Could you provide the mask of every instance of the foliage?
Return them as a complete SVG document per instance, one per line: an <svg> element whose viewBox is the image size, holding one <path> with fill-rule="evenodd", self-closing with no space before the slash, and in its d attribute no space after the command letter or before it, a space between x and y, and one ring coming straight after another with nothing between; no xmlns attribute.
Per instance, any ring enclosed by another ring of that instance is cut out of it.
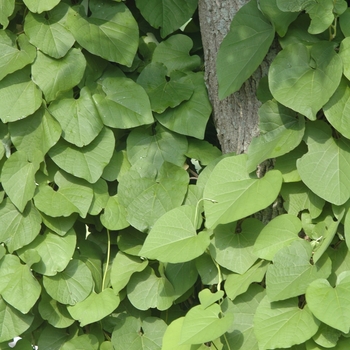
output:
<svg viewBox="0 0 350 350"><path fill-rule="evenodd" d="M252 0L238 12L220 49L217 62L220 96L225 97L238 89L260 64L276 34L282 48L270 68L268 76L260 81L259 96L263 104L259 110L261 135L252 141L247 155L224 155L211 143L206 132L211 110L203 78L201 45L196 16L196 1L175 0L121 1L26 0L18 3L13 0L0 0L0 68L0 180L0 349L8 349L8 342L15 336L23 337L17 348L64 349L260 349L289 348L294 349L349 348L349 314L349 174L350 152L347 105L350 94L349 25L350 11L345 1L259 0ZM286 212L273 213L270 223L262 222L256 213L281 202ZM274 168L261 177L254 174L259 163L275 157Z"/></svg>

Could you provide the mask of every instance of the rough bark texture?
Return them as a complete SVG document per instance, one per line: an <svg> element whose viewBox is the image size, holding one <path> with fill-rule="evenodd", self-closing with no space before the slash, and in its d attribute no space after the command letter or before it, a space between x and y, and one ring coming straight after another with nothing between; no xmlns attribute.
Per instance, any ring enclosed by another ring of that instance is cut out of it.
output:
<svg viewBox="0 0 350 350"><path fill-rule="evenodd" d="M222 41L229 30L231 22L233 17L242 6L248 2L247 0L199 0L199 15L205 62L205 77L210 99L213 107L213 116L218 138L222 148L223 153L234 152L238 154L246 152L252 138L258 135L258 117L257 113L260 103L256 98L256 90L261 77L267 74L268 67L276 53L276 51L271 50L262 64L248 81L244 83L240 90L221 101L218 99L218 84L216 74L216 60L217 52Z"/></svg>

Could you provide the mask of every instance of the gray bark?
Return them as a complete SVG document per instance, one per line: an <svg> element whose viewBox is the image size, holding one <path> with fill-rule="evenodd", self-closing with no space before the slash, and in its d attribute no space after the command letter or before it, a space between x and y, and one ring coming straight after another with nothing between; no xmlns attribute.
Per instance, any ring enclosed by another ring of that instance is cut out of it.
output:
<svg viewBox="0 0 350 350"><path fill-rule="evenodd" d="M256 91L261 77L267 74L268 67L276 53L275 51L270 51L265 60L249 80L243 84L240 90L221 101L218 99L218 85L216 73L216 58L218 50L223 39L229 30L232 19L239 9L249 1L246 0L199 0L199 16L204 53L205 65L205 77L209 95L213 108L213 116L214 122L217 132L218 139L221 145L223 153L235 152L237 154L246 152L253 137L258 135L258 117L257 113L260 103L256 97Z"/></svg>

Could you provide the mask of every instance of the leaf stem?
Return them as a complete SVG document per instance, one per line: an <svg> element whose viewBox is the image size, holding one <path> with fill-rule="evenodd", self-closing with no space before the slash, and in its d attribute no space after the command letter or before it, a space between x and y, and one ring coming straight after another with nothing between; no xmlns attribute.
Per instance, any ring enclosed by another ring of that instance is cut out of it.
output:
<svg viewBox="0 0 350 350"><path fill-rule="evenodd" d="M110 234L108 228L107 230L107 256L105 268L103 276L102 285L102 292L105 288L105 285L107 273L110 259Z"/></svg>
<svg viewBox="0 0 350 350"><path fill-rule="evenodd" d="M226 333L223 334L227 347L228 350L231 350L231 348L227 339L226 334Z"/></svg>

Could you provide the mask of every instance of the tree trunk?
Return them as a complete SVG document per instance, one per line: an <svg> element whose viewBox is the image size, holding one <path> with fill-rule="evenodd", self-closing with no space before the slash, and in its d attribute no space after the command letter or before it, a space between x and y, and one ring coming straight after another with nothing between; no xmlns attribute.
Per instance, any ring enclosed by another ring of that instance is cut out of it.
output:
<svg viewBox="0 0 350 350"><path fill-rule="evenodd" d="M276 53L275 51L270 52L265 60L249 80L245 82L239 91L220 101L218 97L218 85L216 73L216 58L218 50L223 39L229 30L232 19L239 9L249 1L246 0L199 0L199 16L204 53L205 63L205 77L209 95L213 108L213 117L218 137L223 153L235 152L237 154L246 152L253 137L258 135L258 118L257 111L260 106L260 102L256 99L256 90L261 77L267 74L268 67Z"/></svg>

